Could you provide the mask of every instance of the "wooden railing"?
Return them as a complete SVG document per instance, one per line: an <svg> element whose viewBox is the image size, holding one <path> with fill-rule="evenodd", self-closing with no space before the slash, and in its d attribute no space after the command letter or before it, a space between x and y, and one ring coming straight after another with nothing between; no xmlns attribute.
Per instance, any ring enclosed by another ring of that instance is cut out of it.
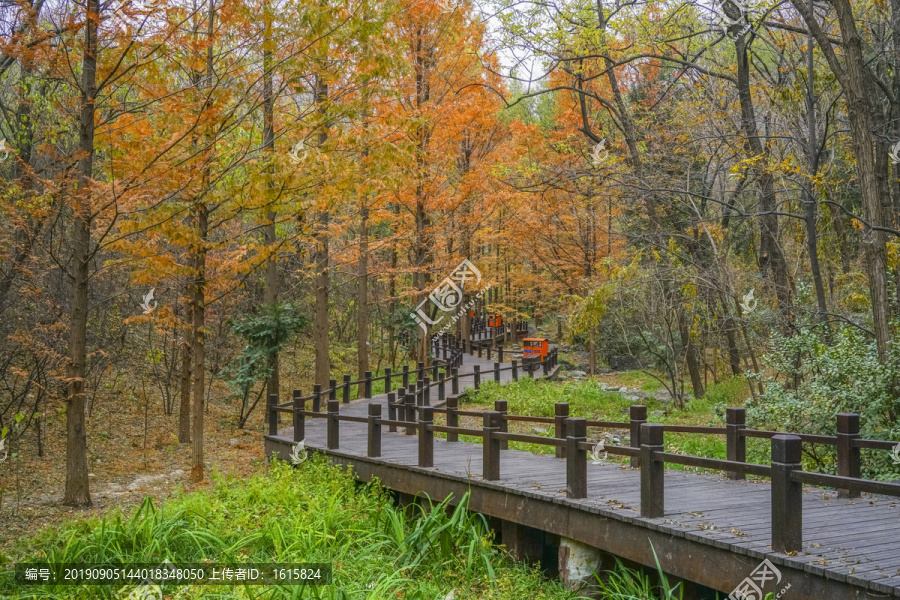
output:
<svg viewBox="0 0 900 600"><path fill-rule="evenodd" d="M338 406L338 411L342 402L337 400L337 390L343 389L343 404L349 403L348 392L349 386L363 382L366 398L371 398L371 381L384 378L390 419L394 419L396 411L431 405L431 389L437 387L437 403L452 402L455 406L460 394L459 380L464 377L472 377L475 391L481 387L482 375L492 375L494 382L501 382L501 372L510 371L514 382L519 379L519 363L513 359L507 366L495 361L491 371L482 372L479 365L474 365L470 373L460 373L458 367L439 372L435 365L434 373L438 376L436 381L420 376L425 372L424 364L420 362L416 372L419 377L416 383L409 382L409 371L405 369L402 374L393 375L390 371L384 376L376 378L369 377L355 382L345 377L345 383L337 387L333 379L331 388L323 392L315 385L313 395L304 397L300 390L294 390L292 401L279 404L275 395L270 396L268 429L269 435L277 435L280 413L292 414L293 439L296 443L305 439L305 417L320 418L326 416L321 411L322 398L327 394L327 407ZM526 359L521 366L523 374L535 378L539 369L546 377L558 363L558 355L555 349L550 351L544 360ZM403 386L395 391L391 390L393 377L402 377ZM407 416L415 423L415 412L406 412ZM351 420L356 418L341 414L340 419ZM306 404L312 400L311 410L306 410ZM446 387L449 381L451 390L448 396ZM391 431L397 430L392 426Z"/></svg>
<svg viewBox="0 0 900 600"><path fill-rule="evenodd" d="M268 395L266 406L270 434L277 432L280 412L290 412L297 403L312 401L312 412L321 412L322 399L335 401L340 393L343 404L349 403L351 398L351 388L356 385L358 398L371 398L373 382L385 381L385 393L391 392L396 378L401 382L403 388L410 388L410 377L413 376L420 387L438 386L441 391L445 384L444 379L451 377L454 393L458 393L458 378L473 375L478 379L480 367L476 366L473 373L454 374L453 370L462 366L464 353L481 356L486 348L487 359L492 359L492 349L490 345L497 337L511 334L515 327L518 334L528 334L528 325L525 321L487 329L488 338L471 340L464 344L458 336L446 333L432 338L432 353L435 359L431 367L427 368L424 362L418 362L416 368L411 371L408 365L403 366L402 371L394 373L391 368L385 368L382 375L378 376L367 370L362 379L352 380L350 374L344 374L342 384L331 378L327 389L322 389L321 384L314 384L312 395L304 396L299 388L292 391L292 400L280 404L278 394ZM556 351L552 350L552 362L545 365L539 361L523 360L522 367L533 376L532 369L544 365L544 374L548 374L548 369L556 366ZM497 344L495 355L500 364L504 362L504 347ZM499 370L513 370L515 376L517 369L517 363L514 359L511 366ZM495 377L499 381L498 371L495 362ZM431 377L424 376L430 370ZM443 367L443 375L438 374Z"/></svg>
<svg viewBox="0 0 900 600"><path fill-rule="evenodd" d="M460 340L460 349L470 354L472 346L476 348L480 345L489 344L493 346L495 341L513 334L517 337L528 334L528 325L526 321L515 321L510 324L505 324L498 326L489 326L487 319L481 319L475 318L470 321L470 332L471 336L470 341ZM404 332L405 337L401 337L401 341L406 342L410 342L410 335ZM439 337L442 339L448 336L455 338L458 337L446 332Z"/></svg>
<svg viewBox="0 0 900 600"><path fill-rule="evenodd" d="M294 410L294 441L304 440L302 416L327 419L327 449L340 449L339 422L367 423L367 453L370 458L381 457L383 425L393 432L402 427L406 435L418 435L418 467L434 467L434 437L436 433L445 433L447 442L458 442L460 434L480 438L483 446L483 479L490 481L501 479L501 452L513 441L554 447L556 456L566 460L567 496L574 499L587 498L587 454L597 447L587 441L587 427L627 429L631 432L629 446L604 445L601 451L630 458L633 466L641 467L640 490L642 518L662 518L665 510L664 477L666 463L722 471L735 480L748 475L771 478L771 526L773 550L779 552L799 551L802 546L802 485L835 487L843 497L859 497L860 491L900 497L900 484L860 479L860 449L891 450L897 442L859 438L859 415L842 413L837 416L837 436L787 433L746 429L744 408L728 408L725 427L707 427L668 425L647 422L646 405L631 405L629 422L597 421L569 417L569 403L556 403L554 417L537 417L508 414L506 401L497 400L493 411L465 411L458 408L459 394L447 395L444 407L431 407L427 389L413 385L388 394L388 418L383 420L381 403L370 403L367 417L340 415L338 400L329 400L327 413ZM664 452L665 432L725 435L727 448L725 460ZM838 453L837 476L802 471L801 446L803 442L835 445ZM771 465L746 463L746 441L748 437L771 438ZM508 424L513 421L554 425L554 435L550 437L508 432ZM482 428L459 427L459 417L482 417ZM445 414L445 425L435 425L434 414Z"/></svg>
<svg viewBox="0 0 900 600"><path fill-rule="evenodd" d="M479 390L482 376L493 376L494 381L501 382L501 372L511 371L513 380L518 380L520 364L514 358L507 366L503 364L504 356L502 344L497 346L497 359L491 371L482 372L480 365L474 365L469 373L459 373L466 351L481 358L483 349L487 348L487 358L492 359L490 343L494 335L510 333L514 327L518 333L528 333L528 322L518 322L511 325L489 328L490 337L470 341L464 345L458 336L447 334L432 337L431 351L435 358L431 368L426 368L425 362L418 362L416 369L410 370L409 365L404 365L401 372L394 374L391 368L385 368L382 376L374 376L367 371L362 379L352 380L350 375L345 374L341 385L334 379L329 380L329 387L323 391L320 384L315 384L311 395L305 397L299 389L293 389L291 402L278 403L278 394L269 395L267 403L268 435L277 435L280 413L291 413L295 442L305 439L305 418L321 416L322 401L336 402L340 392L342 404L350 403L351 386L357 386L357 396L368 399L372 397L372 383L383 380L390 408L395 409L397 394L402 400L411 395L418 404L430 405L432 386L437 388L438 402L444 402L447 396L446 387L449 380L452 395L460 394L459 380L464 377L473 377L474 389ZM535 379L538 369L547 377L558 364L558 351L553 348L543 360L538 357L523 359L521 365L522 372ZM395 378L399 378L401 385L396 392L392 389ZM311 410L306 411L306 403L312 401ZM411 376L415 376L415 384L409 380ZM430 372L431 377L424 375Z"/></svg>

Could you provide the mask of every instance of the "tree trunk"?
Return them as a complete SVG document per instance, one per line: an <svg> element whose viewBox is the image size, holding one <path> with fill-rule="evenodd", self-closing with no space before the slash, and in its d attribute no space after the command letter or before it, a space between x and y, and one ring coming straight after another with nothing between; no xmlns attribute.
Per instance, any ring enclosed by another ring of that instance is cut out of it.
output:
<svg viewBox="0 0 900 600"><path fill-rule="evenodd" d="M358 377L362 379L366 371L369 371L369 345L368 340L369 324L368 289L368 233L367 229L368 223L368 208L363 205L360 209L360 243L358 269L357 296L358 328L357 344L358 348ZM365 199L361 199L362 204Z"/></svg>
<svg viewBox="0 0 900 600"><path fill-rule="evenodd" d="M319 200L323 206L319 209L316 226L315 277L315 315L313 332L316 362L315 371L315 382L324 389L328 388L330 376L329 316L329 251L328 236L329 214L327 206L327 199L323 198ZM317 112L322 119L317 144L320 149L325 144L328 135L324 120L327 109L328 87L321 76L317 76L315 82L315 94L314 101L318 105Z"/></svg>
<svg viewBox="0 0 900 600"><path fill-rule="evenodd" d="M390 320L389 331L390 357L390 363L392 369L396 367L396 335L395 314L397 307L396 273L399 258L397 248L396 235L393 235L390 244L390 271L388 279L388 289ZM394 226L396 229L400 213L400 205L392 202L391 209L394 215Z"/></svg>
<svg viewBox="0 0 900 600"><path fill-rule="evenodd" d="M273 310L278 300L278 280L277 257L275 252L276 240L275 212L273 208L277 191L274 180L275 168L274 100L273 93L273 62L271 22L272 18L269 6L267 2L264 7L265 27L263 59L264 79L263 118L263 150L268 159L265 167L267 207L264 234L266 245L270 253L267 261L265 283L265 302ZM270 374L267 381L267 396L278 395L280 386L278 353L274 352L269 360Z"/></svg>
<svg viewBox="0 0 900 600"><path fill-rule="evenodd" d="M807 237L807 250L816 293L817 307L817 316L820 321L825 321L827 317L827 307L824 287L819 262L816 225L818 218L818 204L813 187L813 181L818 169L818 154L817 131L815 108L813 45L812 34L808 32L807 45L807 82L806 97L808 140L809 179L804 190L804 215Z"/></svg>
<svg viewBox="0 0 900 600"><path fill-rule="evenodd" d="M787 323L791 321L790 309L791 301L786 261L778 239L777 199L773 178L768 169L768 151L764 146L759 136L750 84L748 52L745 34L735 36L735 46L737 57L737 88L741 112L741 123L746 139L745 143L748 154L759 161L753 163L760 194L759 207L760 241L759 269L763 277L768 278L773 282L779 307Z"/></svg>
<svg viewBox="0 0 900 600"><path fill-rule="evenodd" d="M893 53L892 84L894 99L890 106L889 129L890 139L896 140L900 131L900 73L896 67L900 62L900 0L890 0L891 14L891 28L893 32L891 36ZM897 220L900 215L900 179L897 172L897 165L893 165L893 176L891 180L893 207L893 218L886 223L896 228L899 224Z"/></svg>
<svg viewBox="0 0 900 600"><path fill-rule="evenodd" d="M728 303L726 295L720 291L719 297L724 313L724 327L728 351L729 363L732 375L736 376L741 374L740 355L737 339L736 330L737 329L734 317Z"/></svg>
<svg viewBox="0 0 900 600"><path fill-rule="evenodd" d="M588 340L589 360L589 374L592 378L595 374L596 370L596 351L594 339L592 331Z"/></svg>
<svg viewBox="0 0 900 600"><path fill-rule="evenodd" d="M845 275L849 273L851 269L851 262L854 258L851 251L849 240L849 236L845 222L846 216L842 210L833 206L829 206L829 210L831 217L831 224L838 242L841 261L841 272ZM825 193L830 202L835 202L830 190L825 189Z"/></svg>
<svg viewBox="0 0 900 600"><path fill-rule="evenodd" d="M429 282L426 263L428 255L426 247L426 235L427 219L423 199L423 186L421 182L417 186L417 195L419 199L416 204L415 223L416 227L415 236L415 247L414 254L415 272L416 304L421 303L426 297L426 289ZM419 335L416 354L418 360L428 364L428 340L430 333L430 328L426 322L424 325L429 329L423 332L418 328Z"/></svg>
<svg viewBox="0 0 900 600"><path fill-rule="evenodd" d="M85 412L86 344L89 294L89 271L92 209L91 202L91 189L94 148L97 55L97 26L100 15L99 0L88 0L86 6L84 47L82 63L81 109L79 127L79 151L82 156L79 162L73 221L72 258L72 297L70 332L70 356L66 402L67 442L64 504L71 506L88 506L92 504L89 489Z"/></svg>
<svg viewBox="0 0 900 600"><path fill-rule="evenodd" d="M180 379L180 397L178 443L191 443L191 417L190 413L191 407L191 368L192 354L191 349L192 327L192 317L191 308L192 302L190 296L193 287L189 285L186 295L187 301L184 311L182 326L183 339L181 357L182 361Z"/></svg>
<svg viewBox="0 0 900 600"><path fill-rule="evenodd" d="M701 398L705 393L702 374L699 364L699 357L690 332L690 325L687 314L683 308L679 307L677 311L678 328L682 343L684 355L692 383L693 390L695 398ZM684 299L679 296L679 300L683 303Z"/></svg>
<svg viewBox="0 0 900 600"><path fill-rule="evenodd" d="M192 424L192 459L191 480L195 482L203 481L204 475L205 371L205 309L207 240L208 234L209 210L204 199L210 184L211 166L215 141L212 135L207 135L205 142L202 187L192 209L197 238L192 248L194 273L191 304L192 324L192 365L193 385ZM211 42L214 32L215 0L209 0L207 38L210 42L208 46L205 76L206 85L212 87L213 67L213 46ZM205 109L211 107L208 100Z"/></svg>
<svg viewBox="0 0 900 600"><path fill-rule="evenodd" d="M202 198L197 201L193 210L198 239L194 248L194 283L192 287L191 307L192 321L192 338L191 349L193 383L192 464L191 479L196 482L202 481L204 474L205 361L205 331L206 249L205 244L208 228L208 210Z"/></svg>
<svg viewBox="0 0 900 600"><path fill-rule="evenodd" d="M328 270L329 256L328 233L329 214L327 210L320 210L317 219L316 246L315 258L316 264L315 287L315 316L313 333L316 359L315 376L315 382L321 385L323 389L328 389L330 376L329 331L328 309L329 302L329 275Z"/></svg>
<svg viewBox="0 0 900 600"><path fill-rule="evenodd" d="M426 193L424 178L426 171L425 161L430 139L430 131L427 125L421 124L416 132L417 152L416 157L418 178L416 184L415 237L414 255L416 299L417 305L425 299L425 291L430 281L428 270L431 254L428 228L430 224L425 207ZM434 59L434 49L427 34L421 29L416 32L415 49L416 107L421 113L430 99L430 72ZM428 363L428 345L429 331L421 332L417 352L418 360Z"/></svg>
<svg viewBox="0 0 900 600"><path fill-rule="evenodd" d="M883 362L887 361L890 338L890 312L887 289L886 249L883 232L872 229L883 224L881 201L873 151L875 145L873 134L866 76L866 66L862 50L862 39L857 29L850 0L833 0L841 31L844 66L840 64L831 42L820 28L814 16L801 0L792 0L792 4L803 17L814 36L842 89L850 126L866 229L862 239L873 314L873 326L879 358Z"/></svg>

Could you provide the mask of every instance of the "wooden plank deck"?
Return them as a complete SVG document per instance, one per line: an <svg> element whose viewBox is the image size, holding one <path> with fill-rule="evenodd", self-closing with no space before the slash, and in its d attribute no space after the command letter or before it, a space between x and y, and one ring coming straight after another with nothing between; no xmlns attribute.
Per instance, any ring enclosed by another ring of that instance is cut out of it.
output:
<svg viewBox="0 0 900 600"><path fill-rule="evenodd" d="M803 497L803 551L791 556L771 552L770 487L768 481L732 481L723 476L666 470L665 517L658 519L640 518L640 471L617 463L588 464L588 498L581 500L567 499L565 460L516 450L501 450L501 480L482 480L482 445L435 438L434 468L417 467L418 437L382 430L382 458L368 459L366 425L340 422L340 449L326 450L326 419L306 419L306 446L330 454L335 462L353 468L363 481L377 476L387 487L408 493L424 493L436 500L471 492L470 507L480 512L574 539L652 567L651 545L667 572L728 593L766 557L784 574L779 587L792 583L784 599L900 598L900 498L840 499L835 491L806 488ZM287 455L293 447L291 426L266 439L266 452ZM341 405L341 414L366 417L369 403L386 404L386 394ZM483 382L493 378L493 361L465 355L462 371L471 371L474 364L481 365ZM472 377L460 377L460 391L474 386ZM501 372L502 382L511 380L511 372ZM383 419L388 415L386 406L382 408Z"/></svg>

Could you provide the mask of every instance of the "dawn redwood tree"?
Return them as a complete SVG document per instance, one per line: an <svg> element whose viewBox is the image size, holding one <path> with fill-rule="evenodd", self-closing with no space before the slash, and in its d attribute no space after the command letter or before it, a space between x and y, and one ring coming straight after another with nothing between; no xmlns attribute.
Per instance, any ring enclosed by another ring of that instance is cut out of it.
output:
<svg viewBox="0 0 900 600"><path fill-rule="evenodd" d="M84 19L84 43L82 51L82 71L79 128L79 158L74 196L72 240L72 284L70 332L70 359L66 402L67 432L67 459L64 503L73 506L87 506L91 504L88 475L85 415L85 393L87 330L90 270L92 207L91 196L93 173L95 114L97 95L96 79L98 42L97 34L101 11L99 0L86 0Z"/></svg>

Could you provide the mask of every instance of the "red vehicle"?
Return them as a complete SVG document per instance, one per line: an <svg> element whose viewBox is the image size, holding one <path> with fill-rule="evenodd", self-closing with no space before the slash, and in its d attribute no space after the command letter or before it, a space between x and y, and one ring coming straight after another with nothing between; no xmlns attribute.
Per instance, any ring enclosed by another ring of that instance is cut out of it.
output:
<svg viewBox="0 0 900 600"><path fill-rule="evenodd" d="M523 358L538 357L542 360L546 358L548 351L548 340L545 338L525 338L522 340L523 348Z"/></svg>

